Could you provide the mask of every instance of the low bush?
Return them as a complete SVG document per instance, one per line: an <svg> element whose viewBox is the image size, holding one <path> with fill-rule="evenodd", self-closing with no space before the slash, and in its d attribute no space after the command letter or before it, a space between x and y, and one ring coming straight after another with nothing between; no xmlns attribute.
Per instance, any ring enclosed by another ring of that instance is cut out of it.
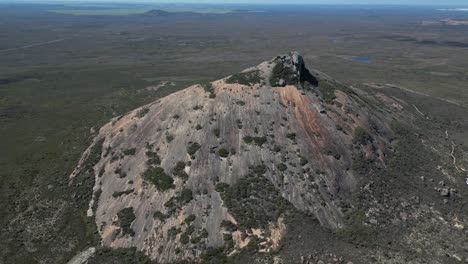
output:
<svg viewBox="0 0 468 264"><path fill-rule="evenodd" d="M229 155L229 151L223 148L221 148L218 152L218 153L220 157L227 158Z"/></svg>
<svg viewBox="0 0 468 264"><path fill-rule="evenodd" d="M173 182L174 182L173 178L166 174L163 168L159 167L154 167L156 168L148 168L148 170L143 174L143 178L151 183L156 186L156 188L160 191L165 191L170 189L174 187Z"/></svg>
<svg viewBox="0 0 468 264"><path fill-rule="evenodd" d="M226 78L226 83L232 84L237 83L243 85L251 85L259 83L261 83L263 79L260 75L260 74L259 70L252 70L254 71L243 72L236 74L233 75L227 79Z"/></svg>
<svg viewBox="0 0 468 264"><path fill-rule="evenodd" d="M127 235L127 234L133 237L135 234L134 230L130 227L132 223L136 218L132 207L128 207L121 210L117 213L118 219L118 223L121 228L122 235Z"/></svg>
<svg viewBox="0 0 468 264"><path fill-rule="evenodd" d="M195 142L191 143L189 143L189 146L187 148L187 153L193 158L196 153L201 147L201 145L199 143Z"/></svg>

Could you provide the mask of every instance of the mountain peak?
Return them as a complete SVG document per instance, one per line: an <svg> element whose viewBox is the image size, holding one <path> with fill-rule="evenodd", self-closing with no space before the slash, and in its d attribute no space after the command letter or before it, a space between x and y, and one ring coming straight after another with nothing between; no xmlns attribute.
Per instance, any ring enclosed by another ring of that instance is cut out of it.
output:
<svg viewBox="0 0 468 264"><path fill-rule="evenodd" d="M359 99L355 91L329 79L321 79L306 68L302 57L295 51L223 79L202 85L194 85L112 120L101 128L92 145L84 154L81 162L72 175L72 181L82 182L84 177L95 177L94 191L88 215L93 215L103 244L114 248L135 247L159 262L187 260L199 260L209 247L220 248L227 254L235 252L260 239L259 250L265 252L276 250L287 229L286 221L297 212L314 215L322 225L334 229L344 225L343 213L336 201L348 197L356 189L357 173L351 169L357 148L362 158L373 162L375 167L383 166L382 156L390 151L387 147L393 134L387 123L390 119L387 110L371 111L367 103ZM86 165L89 158L94 160L94 174L90 174ZM353 137L357 133L359 137L358 141ZM393 99L385 98L395 104Z"/></svg>

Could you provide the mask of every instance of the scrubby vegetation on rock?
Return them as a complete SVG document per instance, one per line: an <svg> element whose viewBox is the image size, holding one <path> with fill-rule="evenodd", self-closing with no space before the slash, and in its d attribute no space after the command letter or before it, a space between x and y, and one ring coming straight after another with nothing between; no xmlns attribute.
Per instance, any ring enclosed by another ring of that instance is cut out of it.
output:
<svg viewBox="0 0 468 264"><path fill-rule="evenodd" d="M173 178L166 174L163 168L161 167L157 167L153 168L151 167L143 174L143 178L153 184L157 189L161 191L165 191L174 187L173 182L174 182Z"/></svg>
<svg viewBox="0 0 468 264"><path fill-rule="evenodd" d="M130 227L133 222L136 218L132 207L127 207L129 208L125 208L118 212L117 217L118 215L118 223L121 228L122 232L122 235L127 235L134 236L135 234L134 230Z"/></svg>
<svg viewBox="0 0 468 264"><path fill-rule="evenodd" d="M260 72L257 70L252 70L254 71L243 72L236 74L235 74L230 77L226 79L226 83L228 83L232 84L237 83L243 85L251 85L255 84L260 83L263 81L262 77L260 76Z"/></svg>
<svg viewBox="0 0 468 264"><path fill-rule="evenodd" d="M265 136L259 137L245 136L243 139L245 143L249 144L253 143L258 146L261 146L267 142L267 138Z"/></svg>
<svg viewBox="0 0 468 264"><path fill-rule="evenodd" d="M242 178L237 182L231 186L227 185L219 186L215 189L221 193L221 196L228 209L239 223L242 228L267 228L268 222L275 222L282 214L287 214L287 210L291 207L290 203L282 197L280 193L275 188L266 178L258 174L254 174L253 169L251 174Z"/></svg>
<svg viewBox="0 0 468 264"><path fill-rule="evenodd" d="M299 78L295 72L290 68L284 65L283 61L278 61L274 67L273 66L272 74L270 80L270 84L273 86L297 85L299 81Z"/></svg>

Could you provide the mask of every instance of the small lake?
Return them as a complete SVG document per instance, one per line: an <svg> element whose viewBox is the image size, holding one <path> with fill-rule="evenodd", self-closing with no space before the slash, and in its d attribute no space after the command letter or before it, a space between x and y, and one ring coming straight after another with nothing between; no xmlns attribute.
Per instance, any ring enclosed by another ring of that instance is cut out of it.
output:
<svg viewBox="0 0 468 264"><path fill-rule="evenodd" d="M353 57L351 58L353 61L364 62L372 62L372 59L371 58L363 57Z"/></svg>

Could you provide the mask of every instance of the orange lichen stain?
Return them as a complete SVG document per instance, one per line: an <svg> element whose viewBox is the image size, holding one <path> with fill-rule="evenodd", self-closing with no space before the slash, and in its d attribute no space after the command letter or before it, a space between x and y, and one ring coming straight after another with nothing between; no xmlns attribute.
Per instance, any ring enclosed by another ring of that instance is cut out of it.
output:
<svg viewBox="0 0 468 264"><path fill-rule="evenodd" d="M101 232L101 236L102 240L106 240L108 236L112 235L114 231L118 229L119 227L114 225L110 225L108 226L104 229L105 230Z"/></svg>
<svg viewBox="0 0 468 264"><path fill-rule="evenodd" d="M238 93L242 92L245 87L244 85L236 84L238 83L230 84L229 84L222 80L221 80L214 83L213 84L214 89L215 87L215 92L218 93L223 91L225 92L234 93Z"/></svg>
<svg viewBox="0 0 468 264"><path fill-rule="evenodd" d="M301 95L297 88L293 86L287 86L279 90L280 92L281 100L284 105L292 104L295 108L295 117L300 127L304 130L306 135L311 143L315 145L321 145L318 140L317 135L324 134L318 122L320 118L317 110L313 107L313 103L308 96Z"/></svg>
<svg viewBox="0 0 468 264"><path fill-rule="evenodd" d="M125 243L127 240L127 238L125 237L119 237L121 238L117 238L113 241L112 242L110 247L116 249L116 248L120 248L124 247Z"/></svg>

